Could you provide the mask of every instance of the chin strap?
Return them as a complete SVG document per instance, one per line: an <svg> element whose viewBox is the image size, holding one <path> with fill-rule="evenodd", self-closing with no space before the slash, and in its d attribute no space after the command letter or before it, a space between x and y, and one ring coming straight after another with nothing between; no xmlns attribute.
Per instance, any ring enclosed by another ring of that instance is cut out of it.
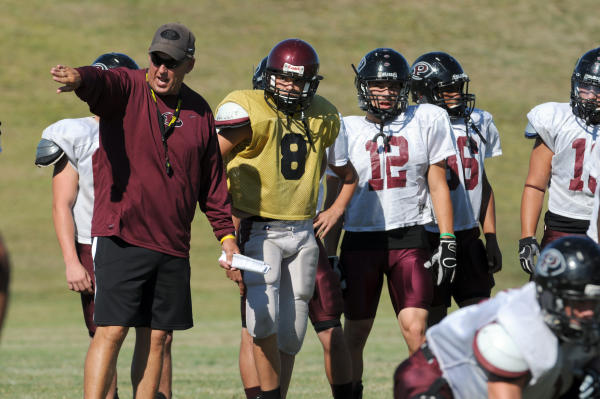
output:
<svg viewBox="0 0 600 399"><path fill-rule="evenodd" d="M372 138L372 142L378 143L377 142L378 138L381 137L383 138L384 150L389 153L391 149L389 143L389 138L383 131L385 123L385 119L382 119L380 123L379 124L379 132Z"/></svg>

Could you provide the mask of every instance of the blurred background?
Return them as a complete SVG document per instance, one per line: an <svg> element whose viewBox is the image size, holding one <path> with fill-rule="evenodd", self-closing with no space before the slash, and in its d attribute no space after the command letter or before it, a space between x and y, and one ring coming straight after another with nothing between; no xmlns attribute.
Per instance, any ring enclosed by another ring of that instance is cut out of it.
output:
<svg viewBox="0 0 600 399"><path fill-rule="evenodd" d="M477 95L477 106L491 112L500 131L504 156L488 161L485 168L495 192L499 240L504 256L504 268L497 276L497 290L520 285L528 279L518 266L517 247L520 231L519 213L520 199L532 144L523 137L527 111L537 104L549 101L568 102L573 64L582 53L600 45L596 1L527 0L383 1L356 2L348 0L262 1L198 1L128 0L81 1L4 0L0 20L0 115L3 151L0 155L0 231L10 252L13 268L9 310L0 345L0 397L37 398L69 398L82 396L83 361L88 342L78 296L67 290L62 257L54 233L51 216L51 169L38 169L33 164L36 145L44 128L59 119L90 115L87 106L71 94L58 95L48 70L57 63L73 66L88 65L100 54L113 51L127 53L142 67L148 66L147 50L156 27L167 22L182 22L196 34L196 65L184 82L207 98L213 108L232 89L250 88L253 68L278 41L295 36L311 43L320 56L323 79L318 92L335 104L343 115L359 113L350 63L357 64L365 53L377 47L391 47L402 53L410 63L425 51L446 51L458 59L471 79L470 91ZM193 226L191 257L195 328L174 335L174 398L244 398L237 366L240 321L238 291L217 265L219 246L200 211ZM407 355L384 288L379 314L365 352L365 398L391 398L392 370ZM289 398L329 397L329 388L323 371L321 347L309 326L304 350L298 356ZM131 397L129 375L132 341L129 336L119 358L119 389L122 398Z"/></svg>

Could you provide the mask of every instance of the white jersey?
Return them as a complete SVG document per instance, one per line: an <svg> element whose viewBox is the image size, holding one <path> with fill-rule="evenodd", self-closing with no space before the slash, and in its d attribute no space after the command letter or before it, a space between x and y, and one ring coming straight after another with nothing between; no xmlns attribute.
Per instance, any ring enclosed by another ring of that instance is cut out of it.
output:
<svg viewBox="0 0 600 399"><path fill-rule="evenodd" d="M535 283L531 282L518 289L500 292L493 298L479 304L457 310L429 329L426 334L428 344L436 358L444 377L448 381L455 399L466 399L487 398L487 377L485 371L479 366L473 347L476 334L482 327L494 322L500 325L511 338L531 374L531 378L523 392L523 398L547 398L554 397L557 381L561 379L560 387L563 392L569 388L573 370L580 368L598 355L597 348L586 351L583 347L571 344L561 343L543 320L541 309L537 300Z"/></svg>
<svg viewBox="0 0 600 399"><path fill-rule="evenodd" d="M344 118L348 141L348 149L349 157L358 174L358 185L345 214L344 227L345 231L385 231L397 228L428 223L433 220L433 214L426 177L429 166L456 154L453 144L451 124L447 113L439 107L427 103L416 106L411 106L394 120L384 126L383 133L388 138L389 152L385 149L383 137L378 137L375 143L373 139L380 131L380 125L369 121L363 116L349 116Z"/></svg>
<svg viewBox="0 0 600 399"><path fill-rule="evenodd" d="M556 214L574 219L589 220L592 211L593 195L588 184L589 176L585 175L583 166L589 156L599 130L599 126L586 126L585 122L574 115L569 103L546 103L534 107L527 115L529 122L525 133L527 137L533 137L537 134L554 154L552 158L552 172L549 190L548 210Z"/></svg>
<svg viewBox="0 0 600 399"><path fill-rule="evenodd" d="M99 146L99 123L92 117L75 119L67 119L61 120L47 127L42 134L42 138L52 141L62 149L69 162L77 172L79 176L79 184L77 196L72 210L75 224L75 233L77 242L85 244L91 244L91 224L94 202L94 190L92 156Z"/></svg>
<svg viewBox="0 0 600 399"><path fill-rule="evenodd" d="M469 134L467 135L466 127L463 119L453 119L452 124L456 148L459 156L451 156L447 161L448 184L453 208L453 221L454 231L460 231L478 227L482 201L482 184L485 159L502 155L499 133L491 114L486 111L475 108L471 115L471 122L469 126ZM434 224L426 226L427 231L439 232L438 226ZM485 140L485 144L475 130L476 128ZM469 145L469 137L470 137L475 145Z"/></svg>
<svg viewBox="0 0 600 399"><path fill-rule="evenodd" d="M590 224L587 233L588 236L598 243L598 233L597 229L598 217L598 209L600 205L600 190L597 189L597 183L600 178L600 146L594 145L591 154L585 163L584 168L589 176L588 184L591 190L595 192L592 210L592 215L590 219Z"/></svg>

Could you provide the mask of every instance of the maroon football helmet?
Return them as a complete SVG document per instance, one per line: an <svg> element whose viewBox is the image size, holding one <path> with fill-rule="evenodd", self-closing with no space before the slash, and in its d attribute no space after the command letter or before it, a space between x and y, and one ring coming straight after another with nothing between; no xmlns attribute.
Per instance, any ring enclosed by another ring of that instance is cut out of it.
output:
<svg viewBox="0 0 600 399"><path fill-rule="evenodd" d="M289 115L303 111L309 107L322 77L318 75L319 65L319 58L313 47L308 43L299 39L286 39L275 45L268 55L266 67L264 74L265 98L268 104L274 104L276 109ZM290 80L301 89L299 90L289 86L285 88L277 87L276 82L277 78Z"/></svg>

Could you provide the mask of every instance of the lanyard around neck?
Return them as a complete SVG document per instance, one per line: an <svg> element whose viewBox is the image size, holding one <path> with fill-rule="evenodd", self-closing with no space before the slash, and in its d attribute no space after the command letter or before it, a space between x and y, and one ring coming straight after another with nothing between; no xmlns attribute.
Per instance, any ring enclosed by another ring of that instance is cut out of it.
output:
<svg viewBox="0 0 600 399"><path fill-rule="evenodd" d="M173 170L169 159L168 150L167 140L173 131L174 129L174 125L178 118L180 113L181 108L182 100L180 96L178 96L177 106L173 115L166 127L161 113L158 107L156 96L153 90L148 81L148 75L146 72L146 79L151 94L155 104L157 115L159 128L161 132L161 137L164 149L165 157L165 166L167 175L170 177L173 175Z"/></svg>

